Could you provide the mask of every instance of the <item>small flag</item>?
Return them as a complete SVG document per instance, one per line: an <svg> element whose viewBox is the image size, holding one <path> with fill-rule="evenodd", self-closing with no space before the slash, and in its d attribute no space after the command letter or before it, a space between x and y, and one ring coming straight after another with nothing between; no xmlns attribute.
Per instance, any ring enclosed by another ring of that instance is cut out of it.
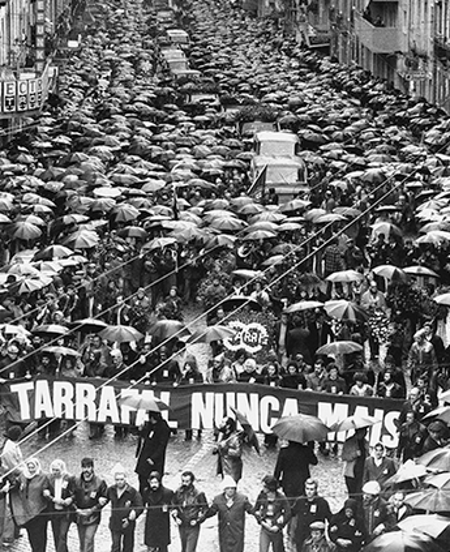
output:
<svg viewBox="0 0 450 552"><path fill-rule="evenodd" d="M265 190L266 178L268 165L266 164L258 175L255 180L250 187L248 191L248 195L253 194L256 198L260 198L264 196Z"/></svg>

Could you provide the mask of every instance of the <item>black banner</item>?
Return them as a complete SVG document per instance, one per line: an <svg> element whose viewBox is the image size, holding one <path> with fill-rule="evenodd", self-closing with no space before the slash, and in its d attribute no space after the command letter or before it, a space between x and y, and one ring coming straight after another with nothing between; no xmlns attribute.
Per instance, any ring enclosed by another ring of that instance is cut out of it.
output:
<svg viewBox="0 0 450 552"><path fill-rule="evenodd" d="M316 415L328 426L356 413L374 416L382 422L371 427L371 443L382 441L389 449L397 445L396 421L402 406L402 400L327 394L308 391L300 391L256 384L202 384L182 386L160 386L138 385L132 387L126 382L109 383L101 379L60 379L28 380L9 382L2 386L1 403L11 421L24 422L53 417L94 422L127 425L138 425L146 419L146 409L136 410L121 404L121 397L132 395L143 399L154 396L162 400L170 408L163 411L163 415L174 429L211 429L219 425L224 416L232 415L231 406L247 417L255 431L267 433L280 417L302 413ZM339 440L343 439L345 435L338 435Z"/></svg>

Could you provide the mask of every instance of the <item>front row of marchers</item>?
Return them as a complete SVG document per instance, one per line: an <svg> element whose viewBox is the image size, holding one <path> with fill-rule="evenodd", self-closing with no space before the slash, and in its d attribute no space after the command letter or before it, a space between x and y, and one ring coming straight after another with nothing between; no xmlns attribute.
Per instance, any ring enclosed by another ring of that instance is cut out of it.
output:
<svg viewBox="0 0 450 552"><path fill-rule="evenodd" d="M113 468L114 484L108 487L104 479L95 473L93 458L84 458L81 463L81 475L74 477L69 475L62 460L52 461L50 474L43 473L39 462L35 457L25 461L24 469L5 482L1 490L3 497L8 493L14 522L27 531L32 552L45 552L47 548L47 525L50 521L56 552L67 552L68 533L71 523L76 523L81 552L93 552L102 509L110 502L111 510L109 522L112 552L132 552L134 548L136 519L145 512L144 541L150 552L166 552L170 543L170 522L171 516L178 525L183 552L196 552L201 523L212 516L218 515L219 544L221 552L243 552L246 514L254 515L260 526L260 552L268 551L272 544L274 552L284 552L283 529L287 525L298 552L359 551L363 545L394 526L409 510L402 505L402 493L396 493L391 506L380 495L380 486L375 480L364 484L362 503L355 499L348 499L338 514L332 515L327 501L318 495L316 481L308 479L305 486L305 495L293 501L288 499L280 489L276 478L268 475L263 480L263 486L254 504L243 494L237 491L237 484L231 476L225 475L222 482L222 492L209 504L204 493L196 488L194 474L188 470L182 473L180 486L175 492L163 486L161 475L155 471L151 472L142 494L128 483L125 468L118 464Z"/></svg>

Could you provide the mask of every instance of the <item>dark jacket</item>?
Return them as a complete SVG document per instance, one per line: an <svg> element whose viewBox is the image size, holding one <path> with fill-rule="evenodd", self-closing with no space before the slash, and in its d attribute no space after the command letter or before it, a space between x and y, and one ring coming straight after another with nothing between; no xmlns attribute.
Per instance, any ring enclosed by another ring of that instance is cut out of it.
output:
<svg viewBox="0 0 450 552"><path fill-rule="evenodd" d="M175 492L174 499L174 503L177 515L183 524L189 525L192 520L199 521L207 510L208 506L207 500L205 494L195 488L196 487L192 485L186 488L181 487Z"/></svg>
<svg viewBox="0 0 450 552"><path fill-rule="evenodd" d="M143 511L143 500L139 492L131 486L127 484L122 494L118 497L117 487L114 485L107 489L107 497L111 504L111 515L109 523L110 530L114 532L121 532L130 527L134 527L135 523L135 520L130 520L129 516L131 511L136 512L136 520Z"/></svg>
<svg viewBox="0 0 450 552"><path fill-rule="evenodd" d="M158 471L162 477L164 471L166 450L170 435L170 429L166 421L161 418L154 424L146 423L143 428L139 432L139 440L136 454L137 462L135 472L144 477L148 477L152 471ZM152 463L147 462L148 458L152 460Z"/></svg>
<svg viewBox="0 0 450 552"><path fill-rule="evenodd" d="M310 476L310 465L318 465L318 460L312 449L308 446L298 443L290 442L288 446L280 449L277 460L274 472L274 477L281 482L281 486L284 492L287 497L297 497L304 494L304 486L305 482Z"/></svg>
<svg viewBox="0 0 450 552"><path fill-rule="evenodd" d="M364 535L365 531L363 518L357 515L357 513L360 508L356 500L352 499L347 499L342 509L336 514L332 518L330 522L329 534L332 541L335 542L339 539L343 539L350 540L352 544L347 547L338 547L338 551L354 552L358 552L361 550L364 539ZM346 514L345 511L348 506L353 510L354 515L349 518Z"/></svg>
<svg viewBox="0 0 450 552"><path fill-rule="evenodd" d="M35 475L32 479L27 479L22 473L17 479L15 484L10 491L10 500L12 513L15 523L19 526L23 526L33 519L47 510L48 503L43 494L44 490L48 489L48 476L43 473Z"/></svg>
<svg viewBox="0 0 450 552"><path fill-rule="evenodd" d="M310 500L302 496L297 500L292 509L292 516L296 518L297 522L295 532L295 540L298 550L300 550L303 543L308 537L310 533L309 525L315 521L323 521L331 519L331 511L328 503L324 498L317 496Z"/></svg>
<svg viewBox="0 0 450 552"><path fill-rule="evenodd" d="M281 529L287 524L291 517L291 509L288 501L283 493L279 491L277 491L275 499L273 502L269 500L266 490L264 490L259 493L254 509L254 514L259 524L263 521L273 526L277 526Z"/></svg>
<svg viewBox="0 0 450 552"><path fill-rule="evenodd" d="M157 548L163 548L168 546L171 542L170 535L170 520L169 513L173 505L174 494L172 490L160 486L159 490L153 491L147 488L144 494L143 499L144 503L148 508L145 523L144 542L148 547Z"/></svg>
<svg viewBox="0 0 450 552"><path fill-rule="evenodd" d="M99 503L99 499L102 497L107 498L107 485L105 481L94 474L92 480L87 481L81 476L76 478L74 484L74 507L79 510L91 510L87 516L77 515L76 522L81 525L86 525L99 524L101 519L101 513L102 507Z"/></svg>
<svg viewBox="0 0 450 552"><path fill-rule="evenodd" d="M370 457L365 460L363 483L370 481L378 481L382 489L388 479L395 474L397 470L395 463L392 459L387 457L383 457L380 465L378 466L376 465L373 457Z"/></svg>

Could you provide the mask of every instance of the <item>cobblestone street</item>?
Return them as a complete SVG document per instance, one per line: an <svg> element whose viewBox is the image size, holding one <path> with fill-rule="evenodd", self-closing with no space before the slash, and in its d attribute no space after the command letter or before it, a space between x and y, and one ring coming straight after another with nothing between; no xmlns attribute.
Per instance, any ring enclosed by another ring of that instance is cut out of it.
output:
<svg viewBox="0 0 450 552"><path fill-rule="evenodd" d="M58 442L39 456L45 470L54 458L62 458L66 460L70 473L79 473L81 458L88 455L94 457L96 465L96 472L107 480L108 484L112 483L111 469L119 461L129 470L130 476L129 480L132 485L138 485L134 472L136 438L130 435L120 441L115 439L112 427L108 427L103 438L98 441L90 441L87 436L87 428L81 427L72 441ZM165 485L173 490L179 485L181 472L186 469L190 469L196 474L198 487L205 491L209 501L217 494L221 492L220 478L216 476L216 456L212 455L213 441L212 433L204 434L201 441L185 442L183 431L171 438L167 455ZM320 493L328 499L333 511L338 511L345 497L342 473L342 465L339 459L320 457L318 466L312 468L312 475L319 480ZM246 450L244 460L244 475L239 490L248 495L251 500L255 500L260 489L263 476L273 471L277 454L277 450L266 450L263 446L260 457L253 451ZM217 525L217 518L211 518L204 523L201 530L198 551L218 552ZM96 539L96 552L109 552L111 544L110 534L108 529L109 507L107 506L103 514L102 520ZM257 550L259 528L253 518L249 518L246 530L246 551L251 552ZM138 523L136 545L137 552L146 550L143 540L144 515ZM29 545L23 529L22 536L10 550L17 552L29 552ZM75 525L71 526L69 537L69 552L78 550L78 539ZM176 525L172 523L172 551L179 551L180 547ZM25 454L33 452L38 442L23 446ZM49 528L49 552L54 551L51 533Z"/></svg>

